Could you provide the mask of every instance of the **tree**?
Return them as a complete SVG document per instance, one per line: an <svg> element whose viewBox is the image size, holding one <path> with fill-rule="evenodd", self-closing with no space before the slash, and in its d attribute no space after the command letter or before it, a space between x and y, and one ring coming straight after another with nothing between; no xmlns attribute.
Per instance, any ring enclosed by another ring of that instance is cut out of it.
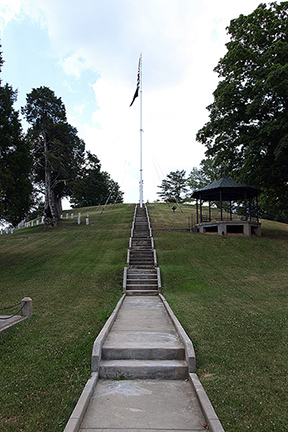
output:
<svg viewBox="0 0 288 432"><path fill-rule="evenodd" d="M79 174L83 162L85 146L84 142L77 135L77 130L68 123L66 117L66 110L61 98L57 98L52 90L46 87L40 87L31 91L26 98L26 104L22 111L25 116L27 121L33 126L28 130L27 135L32 145L32 150L34 162L33 168L34 180L38 185L45 185L45 203L44 207L45 221L46 226L55 226L60 217L61 205L61 198L68 195L72 189L72 185Z"/></svg>
<svg viewBox="0 0 288 432"><path fill-rule="evenodd" d="M175 172L171 171L167 176L165 180L162 180L161 186L157 186L161 189L161 192L157 192L162 199L167 200L173 200L180 203L184 201L185 197L182 196L188 191L187 185L186 172L185 170L176 170Z"/></svg>
<svg viewBox="0 0 288 432"><path fill-rule="evenodd" d="M197 139L207 147L206 156L214 159L217 166L226 167L225 172L240 181L262 189L264 195L274 210L274 218L288 218L288 90L288 2L273 2L268 5L261 3L254 12L247 16L242 15L237 19L232 20L228 29L230 40L227 44L227 53L219 62L215 70L218 74L220 81L214 93L214 102L208 107L210 121L197 133Z"/></svg>
<svg viewBox="0 0 288 432"><path fill-rule="evenodd" d="M192 171L191 171L187 180L187 184L191 188L192 194L194 190L202 188L215 180L218 180L221 176L221 170L215 164L213 159L208 158L202 160L200 164L200 168L194 167Z"/></svg>
<svg viewBox="0 0 288 432"><path fill-rule="evenodd" d="M123 192L121 192L118 184L112 180L107 172L101 172L101 165L99 160L96 155L92 154L88 151L86 154L85 163L81 170L81 172L78 177L74 182L72 188L72 192L70 201L73 207L82 207L93 206L103 204L108 200L108 203L123 202Z"/></svg>
<svg viewBox="0 0 288 432"><path fill-rule="evenodd" d="M14 110L13 106L17 98L17 92L13 91L12 87L7 84L3 86L0 79L0 129L1 133L0 138L0 220L8 222L15 225L21 221L29 210L32 187L29 176L31 167L31 161L30 148L28 142L24 139L18 112ZM3 63L2 54L0 51L0 73Z"/></svg>

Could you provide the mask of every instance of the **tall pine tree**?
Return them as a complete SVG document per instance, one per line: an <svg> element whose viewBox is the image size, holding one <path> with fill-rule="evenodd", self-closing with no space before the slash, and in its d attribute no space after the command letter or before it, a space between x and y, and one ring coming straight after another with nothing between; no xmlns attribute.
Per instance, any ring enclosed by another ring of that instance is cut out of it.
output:
<svg viewBox="0 0 288 432"><path fill-rule="evenodd" d="M84 141L77 136L77 130L68 123L66 117L66 110L61 98L57 98L54 92L47 87L40 87L31 91L26 98L26 104L22 111L31 127L27 133L32 146L34 182L45 185L45 203L44 210L46 226L55 226L60 217L61 205L62 197L69 195L71 191L71 186L79 174L84 160L85 146Z"/></svg>

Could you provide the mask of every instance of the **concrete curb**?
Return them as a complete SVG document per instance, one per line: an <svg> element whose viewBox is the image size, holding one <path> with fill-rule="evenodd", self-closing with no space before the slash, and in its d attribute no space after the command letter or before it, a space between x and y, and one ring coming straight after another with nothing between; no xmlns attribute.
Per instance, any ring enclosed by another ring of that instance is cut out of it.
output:
<svg viewBox="0 0 288 432"><path fill-rule="evenodd" d="M204 416L208 426L210 432L225 432L217 415L208 396L205 391L196 373L189 373L189 379L194 389L199 403Z"/></svg>
<svg viewBox="0 0 288 432"><path fill-rule="evenodd" d="M180 323L176 317L164 296L160 293L159 296L164 305L165 308L177 332L185 347L185 359L188 365L188 369L189 373L195 371L196 369L196 357L195 352L192 341L190 339Z"/></svg>
<svg viewBox="0 0 288 432"><path fill-rule="evenodd" d="M102 348L103 344L106 339L111 328L114 322L125 298L127 294L123 294L123 295L118 302L114 310L111 315L106 322L94 342L92 351L91 368L92 372L98 372L99 366L101 359Z"/></svg>
<svg viewBox="0 0 288 432"><path fill-rule="evenodd" d="M64 432L78 432L85 413L94 391L98 380L98 376L99 376L98 372L92 372L92 376L87 382L75 407L65 427Z"/></svg>

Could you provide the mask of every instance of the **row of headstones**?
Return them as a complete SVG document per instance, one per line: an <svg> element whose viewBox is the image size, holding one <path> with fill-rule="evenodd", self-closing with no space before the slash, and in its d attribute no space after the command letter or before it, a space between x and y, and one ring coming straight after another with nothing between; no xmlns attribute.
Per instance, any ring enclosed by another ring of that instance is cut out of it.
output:
<svg viewBox="0 0 288 432"><path fill-rule="evenodd" d="M80 225L81 223L81 212L79 212L78 215L77 223ZM89 225L89 212L87 212L86 223L86 225ZM66 213L66 219L69 219L69 213ZM74 213L71 213L71 219L74 219ZM63 219L63 215L61 215L60 218Z"/></svg>
<svg viewBox="0 0 288 432"><path fill-rule="evenodd" d="M32 228L34 225L34 221L38 227L39 224L40 222L38 219L35 221L33 220L28 222L22 221L17 225L18 229L19 229L25 226L26 228L31 226ZM14 229L13 227L9 228L10 227L4 227L6 228L1 228L0 231L1 235L5 233L6 231L6 234L9 234L9 231L12 235L14 233ZM81 212L79 212L77 222L80 226L81 222ZM86 225L89 225L89 212L87 212L86 223ZM45 220L44 216L41 217L41 224L44 224ZM66 213L66 219L69 219L69 213ZM71 219L74 219L74 213L71 213ZM61 214L60 219L63 219L63 215L62 216Z"/></svg>

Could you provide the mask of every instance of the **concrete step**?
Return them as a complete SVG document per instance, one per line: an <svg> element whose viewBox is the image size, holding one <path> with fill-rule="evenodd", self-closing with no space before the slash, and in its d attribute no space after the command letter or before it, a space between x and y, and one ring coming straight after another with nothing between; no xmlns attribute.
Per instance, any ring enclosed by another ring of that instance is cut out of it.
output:
<svg viewBox="0 0 288 432"><path fill-rule="evenodd" d="M132 254L130 253L129 261L137 260L138 261L150 261L154 262L154 256L153 254L148 255L138 254Z"/></svg>
<svg viewBox="0 0 288 432"><path fill-rule="evenodd" d="M158 284L158 280L156 279L147 279L143 280L135 279L128 279L126 282L128 286L135 285L139 286L143 285L156 286L157 288Z"/></svg>
<svg viewBox="0 0 288 432"><path fill-rule="evenodd" d="M127 276L127 280L136 280L134 279L141 280L156 280L157 282L157 272L153 270L153 272L145 274L146 273L142 273L136 272L138 273L133 273L128 271Z"/></svg>
<svg viewBox="0 0 288 432"><path fill-rule="evenodd" d="M128 277L126 282L131 285L132 284L136 284L134 283L141 285L141 284L150 285L157 285L158 281L158 279L156 278L150 278L144 277L146 278L132 277Z"/></svg>
<svg viewBox="0 0 288 432"><path fill-rule="evenodd" d="M183 360L122 360L102 360L99 367L99 377L106 379L155 379L161 379L182 380L188 378L188 370L187 363Z"/></svg>
<svg viewBox="0 0 288 432"><path fill-rule="evenodd" d="M150 236L150 231L148 229L142 230L138 230L140 229L136 230L134 228L134 237L140 238L138 237L145 238L149 238Z"/></svg>
<svg viewBox="0 0 288 432"><path fill-rule="evenodd" d="M149 256L153 257L154 255L153 250L149 249L151 250L146 250L140 249L138 250L130 249L130 256L147 256L145 257Z"/></svg>
<svg viewBox="0 0 288 432"><path fill-rule="evenodd" d="M143 291L150 290L157 290L158 292L158 287L156 284L155 286L151 285L146 285L142 284L136 285L137 284L133 285L126 285L126 290L130 290L128 291L135 290L145 290Z"/></svg>
<svg viewBox="0 0 288 432"><path fill-rule="evenodd" d="M134 243L132 240L131 249L132 250L152 250L152 243L150 240L145 244L144 245L142 240L141 243L141 244L134 241Z"/></svg>
<svg viewBox="0 0 288 432"><path fill-rule="evenodd" d="M127 290L126 293L127 296L157 296L159 294L159 290L137 290L133 289L135 290Z"/></svg>
<svg viewBox="0 0 288 432"><path fill-rule="evenodd" d="M105 360L184 360L185 352L184 348L173 348L169 349L165 348L159 348L156 343L153 348L142 347L136 348L123 347L121 348L104 346L102 350L102 359Z"/></svg>
<svg viewBox="0 0 288 432"><path fill-rule="evenodd" d="M154 258L135 257L131 257L130 255L129 262L131 264L137 264L135 263L144 264L153 264L154 262Z"/></svg>
<svg viewBox="0 0 288 432"><path fill-rule="evenodd" d="M158 272L154 269L150 269L144 270L138 269L134 268L136 269L128 269L128 274L138 275L156 275L157 273Z"/></svg>
<svg viewBox="0 0 288 432"><path fill-rule="evenodd" d="M135 261L131 260L133 261L129 261L129 267L146 268L155 268L154 263L153 261Z"/></svg>

